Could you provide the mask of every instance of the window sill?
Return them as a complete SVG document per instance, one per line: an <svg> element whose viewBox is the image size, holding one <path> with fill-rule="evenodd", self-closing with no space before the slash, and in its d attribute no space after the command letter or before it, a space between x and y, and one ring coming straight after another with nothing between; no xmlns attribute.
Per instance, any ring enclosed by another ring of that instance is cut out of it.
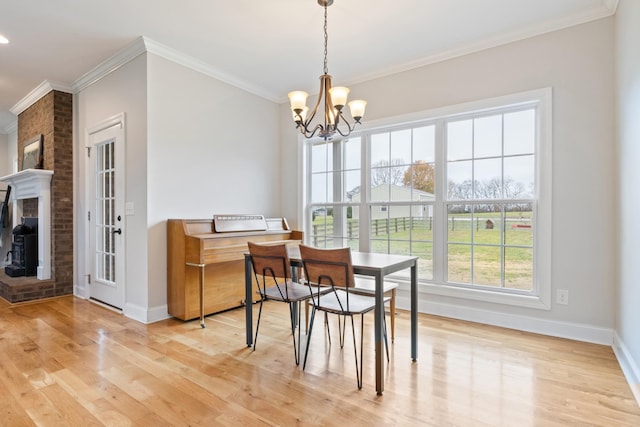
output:
<svg viewBox="0 0 640 427"><path fill-rule="evenodd" d="M494 292L490 290L463 288L449 285L428 283L421 283L418 286L418 294L436 295L498 304L509 305L542 310L550 310L551 306L550 302L550 297L546 297L539 295L510 294L498 292ZM400 284L399 289L404 292L410 292L410 284L406 281L401 281L396 278L393 279Z"/></svg>

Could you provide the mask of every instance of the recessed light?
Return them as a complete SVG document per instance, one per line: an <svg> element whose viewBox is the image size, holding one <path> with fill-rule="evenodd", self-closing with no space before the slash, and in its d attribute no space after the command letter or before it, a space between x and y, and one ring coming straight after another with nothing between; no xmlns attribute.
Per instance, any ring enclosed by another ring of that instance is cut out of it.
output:
<svg viewBox="0 0 640 427"><path fill-rule="evenodd" d="M0 44L8 44L9 42L9 40L7 38L0 34Z"/></svg>

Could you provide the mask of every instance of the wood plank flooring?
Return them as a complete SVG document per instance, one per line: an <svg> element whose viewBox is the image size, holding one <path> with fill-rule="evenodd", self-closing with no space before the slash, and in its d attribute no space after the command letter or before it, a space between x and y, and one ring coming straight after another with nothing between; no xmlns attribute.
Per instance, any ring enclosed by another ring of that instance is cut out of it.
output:
<svg viewBox="0 0 640 427"><path fill-rule="evenodd" d="M386 386L384 396L375 395L372 315L365 322L364 389L357 389L350 329L344 349L339 349L336 319L331 320L333 346L329 348L319 315L312 340L308 364L305 371L295 365L286 305L272 302L266 304L256 351L246 347L243 308L207 317L205 330L200 328L197 320L188 322L170 319L146 326L92 303L71 296L40 302L13 306L0 299L0 426L240 426L306 425L339 426L567 426L640 426L640 410L613 354L611 348L420 314L418 362L410 362L409 313L399 310L395 343L391 347L391 362L386 368Z"/></svg>

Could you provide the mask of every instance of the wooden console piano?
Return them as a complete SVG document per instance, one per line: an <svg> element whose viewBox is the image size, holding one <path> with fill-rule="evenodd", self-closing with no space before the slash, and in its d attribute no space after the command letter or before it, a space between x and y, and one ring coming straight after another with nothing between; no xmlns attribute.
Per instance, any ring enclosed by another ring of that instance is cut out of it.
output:
<svg viewBox="0 0 640 427"><path fill-rule="evenodd" d="M285 218L266 218L261 215L214 215L213 219L168 219L167 224L167 254L168 258L167 295L169 314L183 320L189 320L199 317L204 328L204 316L245 305L245 280L244 255L248 250L247 242L300 244L302 240L302 232L290 229Z"/></svg>

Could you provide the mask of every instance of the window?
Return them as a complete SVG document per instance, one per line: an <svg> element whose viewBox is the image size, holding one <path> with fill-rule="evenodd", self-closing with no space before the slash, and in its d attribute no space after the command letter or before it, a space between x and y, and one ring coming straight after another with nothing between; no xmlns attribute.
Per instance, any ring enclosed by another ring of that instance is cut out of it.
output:
<svg viewBox="0 0 640 427"><path fill-rule="evenodd" d="M445 121L446 174L447 178L446 210L447 216L446 278L448 282L489 286L514 290L533 291L533 279L533 230L532 215L535 210L535 164L536 106L525 106L517 109Z"/></svg>
<svg viewBox="0 0 640 427"><path fill-rule="evenodd" d="M417 255L419 278L427 292L548 309L550 300L550 171L550 88L420 114L421 118L410 121L400 119L382 126L363 130L354 137L309 141L307 183L308 203L307 242L320 247L350 246L353 250ZM397 276L399 280L408 278L408 273Z"/></svg>

